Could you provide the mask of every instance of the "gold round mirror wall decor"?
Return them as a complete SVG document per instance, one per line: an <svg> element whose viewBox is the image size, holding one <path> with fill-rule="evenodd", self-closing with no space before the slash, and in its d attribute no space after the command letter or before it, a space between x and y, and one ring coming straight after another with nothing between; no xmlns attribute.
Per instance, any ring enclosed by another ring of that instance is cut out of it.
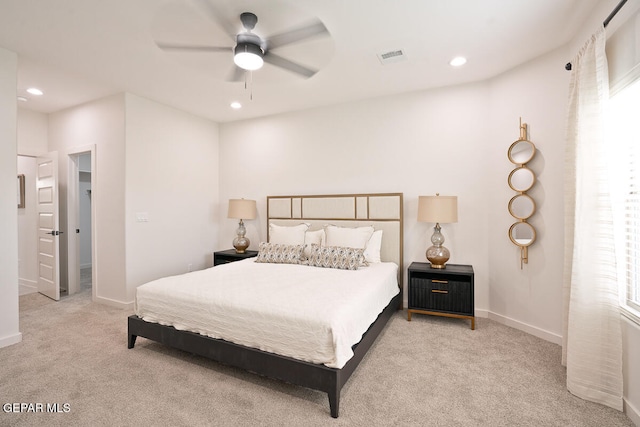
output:
<svg viewBox="0 0 640 427"><path fill-rule="evenodd" d="M536 240L536 229L526 221L535 213L536 207L534 199L526 193L533 187L536 181L535 173L526 165L534 158L536 151L536 147L527 137L527 124L520 119L520 134L519 139L512 143L508 149L507 154L509 161L518 166L509 173L507 181L510 188L518 194L511 198L508 205L509 214L519 221L509 227L508 235L511 242L520 248L520 267L528 263L528 247Z"/></svg>
<svg viewBox="0 0 640 427"><path fill-rule="evenodd" d="M535 153L535 145L531 142L525 139L519 139L510 146L508 150L508 157L511 162L518 165L522 165L527 163L534 157Z"/></svg>
<svg viewBox="0 0 640 427"><path fill-rule="evenodd" d="M525 220L532 216L535 212L535 201L528 195L523 193L515 196L509 201L509 207L508 205L509 213L515 218L521 220Z"/></svg>
<svg viewBox="0 0 640 427"><path fill-rule="evenodd" d="M531 189L534 184L536 179L534 174L532 170L523 165L515 169L511 172L508 178L508 183L511 189L515 191L523 193Z"/></svg>
<svg viewBox="0 0 640 427"><path fill-rule="evenodd" d="M533 226L525 221L520 221L522 222L517 222L512 225L509 230L509 237L514 244L520 247L527 247L531 245L535 241L536 235L535 228L534 230Z"/></svg>

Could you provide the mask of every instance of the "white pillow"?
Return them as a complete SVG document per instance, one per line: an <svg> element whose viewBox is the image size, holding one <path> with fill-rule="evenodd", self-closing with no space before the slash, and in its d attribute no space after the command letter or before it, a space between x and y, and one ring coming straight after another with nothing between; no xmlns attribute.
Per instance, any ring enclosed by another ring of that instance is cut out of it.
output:
<svg viewBox="0 0 640 427"><path fill-rule="evenodd" d="M381 262L381 258L380 253L381 249L382 239L383 230L376 230L372 235L367 244L364 251L364 256L366 261L372 263L377 263Z"/></svg>
<svg viewBox="0 0 640 427"><path fill-rule="evenodd" d="M367 243L370 239L374 231L372 226L357 227L353 228L345 227L340 227L331 225L327 225L325 227L326 241L324 245L329 246L346 247L364 249Z"/></svg>
<svg viewBox="0 0 640 427"><path fill-rule="evenodd" d="M325 233L323 229L313 231L306 231L304 245L305 243L304 253L303 251L304 258L308 258L311 254L311 245L316 244L319 246L324 246L325 237Z"/></svg>
<svg viewBox="0 0 640 427"><path fill-rule="evenodd" d="M271 223L269 226L269 243L288 245L304 245L305 241L305 232L309 229L309 224L304 223L294 226L281 226Z"/></svg>

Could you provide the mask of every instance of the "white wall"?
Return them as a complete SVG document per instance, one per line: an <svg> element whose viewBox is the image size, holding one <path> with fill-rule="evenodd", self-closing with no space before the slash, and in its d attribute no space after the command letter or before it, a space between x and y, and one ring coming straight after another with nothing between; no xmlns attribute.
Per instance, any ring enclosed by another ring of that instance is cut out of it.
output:
<svg viewBox="0 0 640 427"><path fill-rule="evenodd" d="M253 249L266 238L266 195L404 192L404 269L413 261L424 261L433 225L416 221L418 195L458 195L459 223L443 225L443 233L451 253L450 263L473 264L476 275L476 306L478 313L489 309L489 269L486 245L488 237L487 221L486 172L505 158L490 159L488 145L509 141L493 141L490 134L488 100L488 84L481 83L382 98L221 125L220 168L220 205L221 228L218 249L230 248L238 222L226 218L227 199L241 197L258 200L258 220L245 222Z"/></svg>
<svg viewBox="0 0 640 427"><path fill-rule="evenodd" d="M133 301L135 288L139 285L155 278L187 272L190 266L194 270L212 266L212 254L218 239L217 227L219 206L218 183L218 124L131 94L126 94L126 208L124 217L126 228L127 301ZM138 214L147 215L148 221L143 222L137 221Z"/></svg>
<svg viewBox="0 0 640 427"><path fill-rule="evenodd" d="M17 119L17 134L18 154L26 156L39 156L48 152L48 116L49 115L20 108L19 107Z"/></svg>
<svg viewBox="0 0 640 427"><path fill-rule="evenodd" d="M92 145L96 146L96 164L97 182L92 191L92 203L96 203L95 238L97 265L94 265L96 279L94 286L96 299L102 302L121 306L130 303L126 289L125 234L124 216L125 208L125 94L118 94L52 114L49 118L49 150L59 152L60 219L66 218L66 192L68 172L68 151ZM61 221L61 229L66 232L61 237L61 277L66 277L67 258L66 253L68 234L76 230L69 230L65 221Z"/></svg>
<svg viewBox="0 0 640 427"><path fill-rule="evenodd" d="M566 52L560 50L488 82L388 97L241 122L221 125L221 248L229 247L236 225L234 220L224 220L227 199L235 197L258 199L259 219L247 223L253 248L266 237L265 200L266 195L401 191L405 196L404 268L414 261L423 261L432 225L416 222L417 196L438 192L459 197L459 223L443 225L447 246L452 252L451 263L473 264L476 276L475 301L477 315L491 317L558 343L562 327L562 211L563 148L567 76L563 68ZM514 221L507 211L508 200L514 195L507 184L507 177L513 166L506 157L508 146L519 138L519 116L530 125L531 137L539 151L532 166L540 179L531 193L537 201L538 211L531 221L538 231L538 240L530 249L530 264L520 271L519 250L508 239L508 229ZM240 162L242 158L242 176L237 173Z"/></svg>
<svg viewBox="0 0 640 427"><path fill-rule="evenodd" d="M489 309L492 318L560 344L562 333L562 306L564 238L564 195L563 191L564 169L564 147L569 74L564 68L568 54L566 49L560 49L521 66L491 80L491 94L488 104L491 111L491 143L488 147L492 167L486 171L486 195L489 199L488 224L493 243L487 246L491 267ZM508 202L516 193L508 187L507 176L517 166L508 161L507 151L511 143L519 139L519 116L528 126L528 137L536 145L536 155L528 165L536 173L537 181L528 193L536 202L536 212L528 221L536 229L537 239L528 251L529 263L520 268L520 250L508 238L509 227L517 221L508 212Z"/></svg>
<svg viewBox="0 0 640 427"><path fill-rule="evenodd" d="M10 51L0 48L0 112L0 178L0 233L1 237L0 249L0 347L6 346L20 342L22 337L19 328L18 301L18 260L17 215L17 137L17 108L16 104L17 68L17 55Z"/></svg>
<svg viewBox="0 0 640 427"><path fill-rule="evenodd" d="M95 144L96 170L92 171L97 182L92 190L91 203L96 204L95 239L97 265L92 266L96 271L95 295L97 300L119 306L130 306L133 301L135 287L153 278L185 272L190 268L199 269L212 265L212 252L218 239L216 229L218 206L218 125L212 122L130 94L119 94L52 114L49 120L49 150L59 152L60 216L65 219L68 153ZM61 241L61 275L66 278L66 240L66 236ZM149 222L136 222L136 212L148 214Z"/></svg>
<svg viewBox="0 0 640 427"><path fill-rule="evenodd" d="M37 270L38 266L37 257L37 246L38 242L37 225L36 192L36 157L18 156L17 161L17 173L25 175L25 207L18 209L18 264L20 291L20 295L30 293L37 292Z"/></svg>
<svg viewBox="0 0 640 427"><path fill-rule="evenodd" d="M624 385L625 413L632 419L636 426L640 426L640 365L637 360L640 360L640 327L623 316L622 321L623 355L623 371Z"/></svg>
<svg viewBox="0 0 640 427"><path fill-rule="evenodd" d="M24 109L18 107L17 116L17 135L18 173L25 174L26 196L26 208L18 210L18 230L20 295L21 294L37 291L37 215L35 207L36 187L36 166L35 157L48 152L48 115Z"/></svg>

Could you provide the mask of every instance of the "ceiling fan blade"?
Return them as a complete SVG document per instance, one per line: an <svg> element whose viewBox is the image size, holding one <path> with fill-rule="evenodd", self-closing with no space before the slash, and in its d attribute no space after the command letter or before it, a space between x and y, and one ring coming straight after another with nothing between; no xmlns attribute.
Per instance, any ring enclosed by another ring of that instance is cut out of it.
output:
<svg viewBox="0 0 640 427"><path fill-rule="evenodd" d="M213 4L211 0L191 0L201 12L205 16L212 21L220 26L229 37L234 41L239 30L236 25L225 18L225 14L218 7Z"/></svg>
<svg viewBox="0 0 640 427"><path fill-rule="evenodd" d="M188 45L169 43L162 43L156 42L157 46L161 49L167 51L179 51L210 52L229 52L234 51L232 47L206 46Z"/></svg>
<svg viewBox="0 0 640 427"><path fill-rule="evenodd" d="M312 37L318 35L328 34L328 31L322 22L318 20L316 20L307 25L266 38L267 49L272 49L289 44L298 42Z"/></svg>
<svg viewBox="0 0 640 427"><path fill-rule="evenodd" d="M274 54L270 52L266 52L263 58L265 62L292 72L303 76L308 78L313 76L319 70L314 70Z"/></svg>
<svg viewBox="0 0 640 427"><path fill-rule="evenodd" d="M239 82L244 80L245 78L245 70L244 70L239 67L234 65L234 66L228 78L227 77L227 81L232 82Z"/></svg>

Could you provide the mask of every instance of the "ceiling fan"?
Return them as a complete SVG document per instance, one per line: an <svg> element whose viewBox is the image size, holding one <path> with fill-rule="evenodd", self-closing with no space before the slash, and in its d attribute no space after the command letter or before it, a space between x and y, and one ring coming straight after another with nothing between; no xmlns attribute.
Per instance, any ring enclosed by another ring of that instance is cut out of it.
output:
<svg viewBox="0 0 640 427"><path fill-rule="evenodd" d="M222 14L212 6L210 2L202 2L206 15L220 25L236 44L235 46L211 46L176 44L172 43L156 42L157 46L165 51L219 52L233 52L235 67L228 81L241 81L246 71L252 71L261 68L265 62L272 65L289 71L306 78L313 76L318 71L275 54L271 50L287 45L299 42L315 36L323 36L329 34L323 23L317 19L307 25L289 30L264 39L252 32L258 21L257 16L250 12L245 12L240 15L240 20L245 31L236 34L233 23L222 19Z"/></svg>

